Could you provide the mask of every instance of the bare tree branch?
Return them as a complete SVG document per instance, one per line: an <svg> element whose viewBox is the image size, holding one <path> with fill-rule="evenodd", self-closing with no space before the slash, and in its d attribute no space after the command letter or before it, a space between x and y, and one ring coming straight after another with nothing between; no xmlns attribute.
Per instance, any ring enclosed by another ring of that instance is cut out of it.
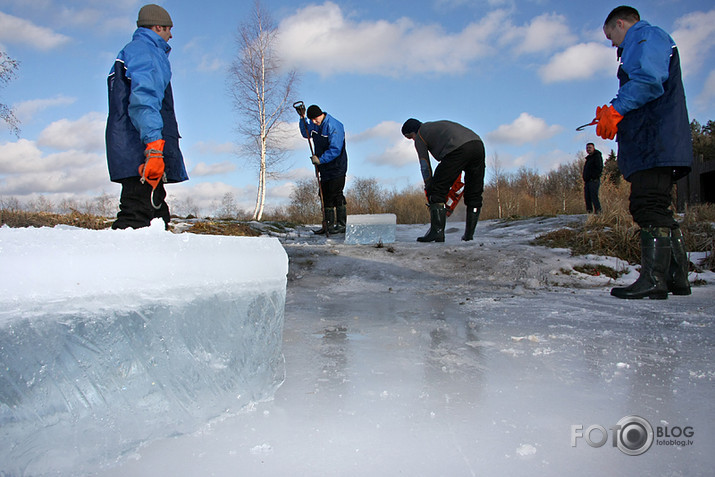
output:
<svg viewBox="0 0 715 477"><path fill-rule="evenodd" d="M19 66L19 62L8 56L4 51L0 51L0 87L4 86L17 76L15 73ZM19 121L16 117L12 108L3 103L0 103L0 120L4 121L15 135L19 137L20 132L19 125Z"/></svg>

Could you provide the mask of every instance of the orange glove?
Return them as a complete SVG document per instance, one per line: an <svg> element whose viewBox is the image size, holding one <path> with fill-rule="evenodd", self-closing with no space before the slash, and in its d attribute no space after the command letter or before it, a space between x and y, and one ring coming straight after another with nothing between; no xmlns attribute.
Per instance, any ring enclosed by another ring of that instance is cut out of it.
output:
<svg viewBox="0 0 715 477"><path fill-rule="evenodd" d="M597 125L596 130L597 135L603 139L613 139L618 131L618 124L624 117L611 105L607 106L605 105L602 107L597 107L596 114Z"/></svg>
<svg viewBox="0 0 715 477"><path fill-rule="evenodd" d="M146 181L155 189L164 176L165 167L163 155L163 151L165 142L162 138L147 144L145 151L145 163L140 165L138 169L142 183Z"/></svg>

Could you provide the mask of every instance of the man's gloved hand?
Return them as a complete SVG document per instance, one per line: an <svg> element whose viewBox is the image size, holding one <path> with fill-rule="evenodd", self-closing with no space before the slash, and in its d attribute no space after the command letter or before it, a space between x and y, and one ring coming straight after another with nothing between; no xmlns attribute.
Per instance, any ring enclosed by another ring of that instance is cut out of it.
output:
<svg viewBox="0 0 715 477"><path fill-rule="evenodd" d="M601 107L597 107L596 114L597 124L596 131L597 135L603 139L613 139L618 131L618 124L624 117L611 105L607 106L605 105Z"/></svg>
<svg viewBox="0 0 715 477"><path fill-rule="evenodd" d="M299 105L295 106L296 111L299 115L301 118L305 117L306 112L306 108L304 104L301 102Z"/></svg>
<svg viewBox="0 0 715 477"><path fill-rule="evenodd" d="M163 152L165 141L162 139L147 143L144 155L145 153L145 163L140 165L138 170L141 177L142 182L148 182L155 189L164 176L165 167L163 155Z"/></svg>
<svg viewBox="0 0 715 477"><path fill-rule="evenodd" d="M320 165L320 160L318 156L314 155L310 157L312 163L317 166L318 165Z"/></svg>

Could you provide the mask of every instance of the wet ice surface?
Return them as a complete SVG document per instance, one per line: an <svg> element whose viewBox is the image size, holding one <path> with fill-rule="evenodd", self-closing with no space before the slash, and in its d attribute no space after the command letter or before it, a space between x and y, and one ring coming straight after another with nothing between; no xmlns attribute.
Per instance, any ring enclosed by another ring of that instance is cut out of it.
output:
<svg viewBox="0 0 715 477"><path fill-rule="evenodd" d="M566 252L527 245L534 235L579 218L520 221L508 226L491 221L479 223L474 243L461 243L461 224L449 224L446 244L421 244L413 241L428 228L398 225L396 243L385 247L343 245L339 238L317 238L303 232L291 235L284 244L290 258L284 332L286 380L271 402L260 403L243 412L210 422L199 432L147 444L110 468L98 470L97 475L115 476L274 475L447 475L604 475L711 475L715 457L712 452L715 422L713 348L715 308L713 274L704 275L708 285L693 288L693 296L657 300L620 301L610 296L608 278L558 272L586 262L622 267L626 264L603 257L572 257ZM595 448L580 439L571 447L571 425L612 427L625 416L640 415L654 427L692 428L691 446L654 445L642 455L632 458L610 444ZM628 284L637 274L631 274L618 282Z"/></svg>

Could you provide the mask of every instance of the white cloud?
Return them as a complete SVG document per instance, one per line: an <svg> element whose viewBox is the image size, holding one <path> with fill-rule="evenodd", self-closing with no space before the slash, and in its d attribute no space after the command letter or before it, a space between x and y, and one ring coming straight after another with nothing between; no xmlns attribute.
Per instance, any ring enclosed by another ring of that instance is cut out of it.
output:
<svg viewBox="0 0 715 477"><path fill-rule="evenodd" d="M52 98L30 100L18 103L13 106L16 116L22 122L27 122L31 120L35 114L46 109L54 107L70 105L76 102L77 98L62 96L64 95L59 95Z"/></svg>
<svg viewBox="0 0 715 477"><path fill-rule="evenodd" d="M237 147L234 143L230 142L221 143L198 141L191 147L202 154L235 154L237 151Z"/></svg>
<svg viewBox="0 0 715 477"><path fill-rule="evenodd" d="M499 126L496 131L491 132L486 135L488 139L496 143L503 143L515 145L521 145L527 143L535 143L553 136L560 132L562 128L556 125L550 126L542 119L523 112L519 117L510 124Z"/></svg>
<svg viewBox="0 0 715 477"><path fill-rule="evenodd" d="M673 32L672 36L678 46L679 53L681 58L681 67L684 76L698 71L701 66L706 63L704 59L715 45L715 9L708 12L694 12L686 15L676 20L675 24L676 28Z"/></svg>
<svg viewBox="0 0 715 477"><path fill-rule="evenodd" d="M282 58L293 67L318 72L325 75L343 72L395 75L407 72L436 72L444 73L464 71L469 63L492 52L489 40L499 31L501 20L507 13L500 11L491 12L478 23L470 23L461 32L454 34L446 32L438 25L420 25L407 18L402 18L392 22L382 20L357 22L345 17L340 7L331 1L320 5L311 5L300 10L280 23L279 51Z"/></svg>
<svg viewBox="0 0 715 477"><path fill-rule="evenodd" d="M106 118L103 114L96 112L90 112L74 122L67 119L63 119L52 123L39 134L38 141L40 146L63 150L73 149L83 151L104 151L105 147L105 138Z"/></svg>
<svg viewBox="0 0 715 477"><path fill-rule="evenodd" d="M701 108L705 108L712 107L715 102L715 69L709 73L707 78L704 83L703 88L699 96L697 97L696 102Z"/></svg>
<svg viewBox="0 0 715 477"><path fill-rule="evenodd" d="M560 47L566 46L574 43L576 37L569 31L568 22L564 15L550 14L544 14L534 18L529 24L521 27L507 27L502 41L516 43L515 50L516 54L523 54L550 51Z"/></svg>
<svg viewBox="0 0 715 477"><path fill-rule="evenodd" d="M400 131L402 125L394 121L383 121L375 126L355 135L349 136L350 142L358 142L367 141L378 138L404 139Z"/></svg>
<svg viewBox="0 0 715 477"><path fill-rule="evenodd" d="M0 12L0 41L5 41L9 43L17 43L26 44L40 50L50 50L62 46L70 41L70 37L55 32L50 29L38 26L27 20Z"/></svg>
<svg viewBox="0 0 715 477"><path fill-rule="evenodd" d="M228 173L234 171L236 168L235 164L225 161L220 163L212 164L207 164L203 162L198 163L193 169L190 174L190 176L203 176L216 175Z"/></svg>
<svg viewBox="0 0 715 477"><path fill-rule="evenodd" d="M589 78L606 73L614 75L618 66L615 49L599 43L592 42L575 45L558 54L554 55L548 64L540 68L539 73L543 81L547 83Z"/></svg>
<svg viewBox="0 0 715 477"><path fill-rule="evenodd" d="M417 171L418 165L418 161L416 152L413 141L401 137L398 141L392 144L382 152L375 155L371 155L366 158L367 162L380 166L403 167L412 163Z"/></svg>

